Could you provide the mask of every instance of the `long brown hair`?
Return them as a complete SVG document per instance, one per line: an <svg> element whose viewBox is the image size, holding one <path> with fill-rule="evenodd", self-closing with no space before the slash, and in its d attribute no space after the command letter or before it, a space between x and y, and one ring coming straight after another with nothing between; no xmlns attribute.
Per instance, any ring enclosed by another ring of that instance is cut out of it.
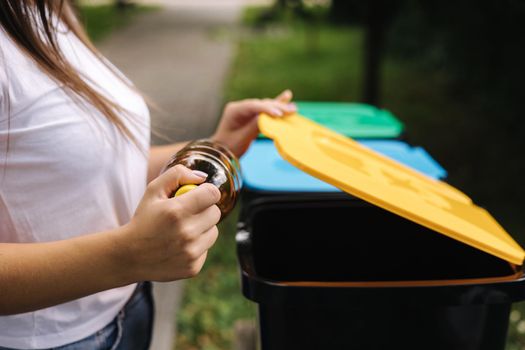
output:
<svg viewBox="0 0 525 350"><path fill-rule="evenodd" d="M102 62L108 66L89 39L81 25L69 0L0 0L0 24L6 32L25 53L46 73L57 82L65 87L72 96L90 103L112 122L125 135L138 145L135 139L122 120L122 116L128 113L125 109L93 89L71 64L66 59L58 46L56 26L59 20L82 41Z"/></svg>

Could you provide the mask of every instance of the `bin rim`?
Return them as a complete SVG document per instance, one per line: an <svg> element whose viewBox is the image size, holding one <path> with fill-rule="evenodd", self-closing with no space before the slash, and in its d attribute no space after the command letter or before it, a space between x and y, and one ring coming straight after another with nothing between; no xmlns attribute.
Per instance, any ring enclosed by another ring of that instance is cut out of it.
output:
<svg viewBox="0 0 525 350"><path fill-rule="evenodd" d="M307 301L310 305L324 307L333 305L335 301L342 301L339 305L345 305L344 301L353 304L357 302L371 302L378 305L395 303L410 305L459 306L497 304L509 304L525 300L525 276L522 271L519 278L513 281L499 282L494 281L478 284L435 285L423 286L389 286L377 287L373 286L347 287L342 286L335 288L327 286L305 286L291 285L254 276L241 269L241 280L243 296L255 302L260 303L282 304L288 306L296 305L301 306Z"/></svg>
<svg viewBox="0 0 525 350"><path fill-rule="evenodd" d="M370 300L377 304L388 304L393 302L411 305L430 305L453 306L497 304L506 304L525 300L525 273L522 267L511 276L449 280L419 281L326 282L314 281L297 282L279 281L260 277L256 274L250 254L250 243L245 241L249 232L241 229L236 236L238 257L243 295L250 300L260 303L282 304L289 306L296 304L301 306L307 300L320 306L327 306L332 305L334 300L358 300L363 301Z"/></svg>
<svg viewBox="0 0 525 350"><path fill-rule="evenodd" d="M305 300L310 300L319 305L328 305L333 304L333 299L371 301L378 304L387 304L393 301L397 303L431 305L453 306L499 304L506 304L525 300L525 273L522 267L511 276L455 280L437 280L425 285L425 281L420 281L344 282L318 282L314 281L300 282L279 281L260 277L255 272L252 259L249 254L249 243L241 242L244 238L238 236L246 236L246 231L240 230L237 235L237 253L239 262L243 295L253 301L260 303L270 303L291 305L296 304L303 305Z"/></svg>

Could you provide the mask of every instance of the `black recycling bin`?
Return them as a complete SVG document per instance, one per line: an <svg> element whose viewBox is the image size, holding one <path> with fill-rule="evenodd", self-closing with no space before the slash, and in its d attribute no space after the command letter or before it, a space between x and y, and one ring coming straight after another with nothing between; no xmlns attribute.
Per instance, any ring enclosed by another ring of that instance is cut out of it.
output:
<svg viewBox="0 0 525 350"><path fill-rule="evenodd" d="M524 271L520 267L358 199L313 197L277 197L254 200L248 206L244 224L237 233L237 248L244 296L258 304L261 350L302 349L397 349L504 350L511 303L525 299Z"/></svg>

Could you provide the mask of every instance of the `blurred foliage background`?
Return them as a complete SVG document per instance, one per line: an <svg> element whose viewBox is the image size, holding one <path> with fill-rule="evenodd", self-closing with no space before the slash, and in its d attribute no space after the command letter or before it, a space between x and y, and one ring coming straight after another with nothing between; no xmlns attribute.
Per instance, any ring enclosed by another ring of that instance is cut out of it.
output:
<svg viewBox="0 0 525 350"><path fill-rule="evenodd" d="M102 40L113 31L126 25L136 16L140 14L158 10L160 6L148 5L139 5L127 6L121 5L121 1L117 1L116 4L108 3L97 4L95 5L88 1L73 1L74 4L90 38L95 42Z"/></svg>
<svg viewBox="0 0 525 350"><path fill-rule="evenodd" d="M484 1L473 3L466 1L447 2L406 0L402 1L375 1L333 0L331 6L322 1L281 1L270 9L248 10L245 23L254 30L240 44L239 52L226 93L228 99L265 95L269 96L287 85L303 100L335 101L364 101L390 110L406 124L408 140L426 147L449 171L451 183L467 192L481 205L487 207L522 241L524 204L525 186L520 180L525 170L522 154L525 149L525 122L523 110L525 71L522 66L525 61L525 1Z"/></svg>

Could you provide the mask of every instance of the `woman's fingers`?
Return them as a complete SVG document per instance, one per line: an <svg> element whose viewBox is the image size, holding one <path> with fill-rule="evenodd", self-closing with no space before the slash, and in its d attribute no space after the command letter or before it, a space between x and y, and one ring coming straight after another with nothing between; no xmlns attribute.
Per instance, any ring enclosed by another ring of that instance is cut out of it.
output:
<svg viewBox="0 0 525 350"><path fill-rule="evenodd" d="M294 104L281 102L271 99L267 99L261 100L256 99L252 100L247 100L239 102L238 109L243 112L244 115L249 116L255 116L261 113L265 113L277 117L284 116L284 115L296 112L296 107Z"/></svg>
<svg viewBox="0 0 525 350"><path fill-rule="evenodd" d="M162 198L167 198L179 187L184 184L199 184L206 180L206 174L188 169L182 165L177 165L168 169L148 184L148 191L153 194Z"/></svg>
<svg viewBox="0 0 525 350"><path fill-rule="evenodd" d="M187 272L185 277L187 278L191 278L197 276L202 269L206 260L207 256L207 251L196 260L190 265Z"/></svg>
<svg viewBox="0 0 525 350"><path fill-rule="evenodd" d="M278 117L297 112L297 108L295 104L290 102L293 96L291 90L286 90L274 99L265 98L267 99L248 99L229 103L226 107L225 112L225 116L233 116L233 119L244 121L249 120L261 113L265 113L275 117Z"/></svg>
<svg viewBox="0 0 525 350"><path fill-rule="evenodd" d="M269 106L274 110L278 111L277 115L273 114L271 115L275 116L280 116L289 114L297 112L297 108L295 104L291 103L287 103L271 99L265 99L261 101L263 102L263 103L268 105Z"/></svg>
<svg viewBox="0 0 525 350"><path fill-rule="evenodd" d="M207 255L208 251L215 243L218 238L219 232L217 226L214 226L208 230L200 235L195 241L192 246L188 251L192 253L189 254L190 259L190 263L188 265L188 270L187 277L194 277L199 273L203 266L205 262Z"/></svg>
<svg viewBox="0 0 525 350"><path fill-rule="evenodd" d="M282 92L274 99L265 99L264 101L268 103L272 103L274 108L279 109L282 113L284 115L297 112L297 107L291 102L293 98L293 94L291 90L287 89ZM278 114L273 116L279 116Z"/></svg>
<svg viewBox="0 0 525 350"><path fill-rule="evenodd" d="M276 100L285 103L289 103L292 99L293 98L293 94L291 90L287 89L285 90L274 99Z"/></svg>
<svg viewBox="0 0 525 350"><path fill-rule="evenodd" d="M184 194L179 196L172 199L172 201L178 203L177 207L179 210L183 208L186 213L190 214L197 214L214 205L220 200L221 194L218 188L213 185L208 183L204 183L196 188Z"/></svg>
<svg viewBox="0 0 525 350"><path fill-rule="evenodd" d="M208 231L210 228L215 226L219 221L221 217L221 211L216 205L212 205L196 215L190 216L181 226L181 230L187 234L187 238L194 239L198 239L203 233Z"/></svg>
<svg viewBox="0 0 525 350"><path fill-rule="evenodd" d="M197 251L200 252L200 256L204 254L214 245L218 238L219 232L217 226L213 226L205 232L201 234L196 242Z"/></svg>

